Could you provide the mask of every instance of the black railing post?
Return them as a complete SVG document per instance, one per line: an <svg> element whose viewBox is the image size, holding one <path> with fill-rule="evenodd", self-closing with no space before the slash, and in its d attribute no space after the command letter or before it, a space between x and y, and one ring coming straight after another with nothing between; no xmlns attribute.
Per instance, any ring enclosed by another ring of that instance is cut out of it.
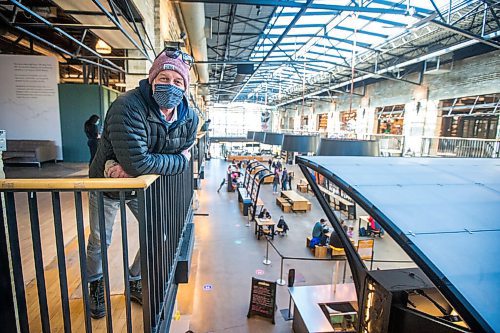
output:
<svg viewBox="0 0 500 333"><path fill-rule="evenodd" d="M0 299L2 300L0 303L0 321L2 324L2 328L7 332L17 332L17 323L14 305L14 299L12 287L12 282L10 268L10 262L8 252L6 222L4 219L3 195L0 195Z"/></svg>
<svg viewBox="0 0 500 333"><path fill-rule="evenodd" d="M61 298L61 303L63 316L64 330L66 333L71 331L71 317L69 305L68 286L65 255L64 248L64 237L63 233L61 212L60 193L58 192L52 192L52 198L53 212L57 257L59 274Z"/></svg>
<svg viewBox="0 0 500 333"><path fill-rule="evenodd" d="M126 318L126 322L127 332L131 333L132 331L131 306L130 301L129 270L129 264L128 260L129 256L128 251L127 223L126 209L125 196L125 192L121 191L119 196L120 202L120 219L121 225L122 247L123 268L124 272L124 282L125 296Z"/></svg>
<svg viewBox="0 0 500 333"><path fill-rule="evenodd" d="M23 275L18 233L14 193L12 192L6 192L5 195L8 235L10 246L10 251L12 263L12 268L14 280L15 294L15 300L17 307L19 328L21 333L29 332L29 328L25 292Z"/></svg>
<svg viewBox="0 0 500 333"><path fill-rule="evenodd" d="M90 312L88 292L88 284L87 269L86 260L85 237L83 219L82 196L81 192L78 191L74 193L75 198L75 207L76 219L77 233L79 253L80 263L80 271L82 292L83 306L86 333L92 333L92 325L90 316Z"/></svg>
<svg viewBox="0 0 500 333"><path fill-rule="evenodd" d="M103 192L97 192L99 229L102 264L102 270L104 282L105 299L106 309L106 325L108 333L112 333L112 316L111 307L110 290L110 286L108 264L107 242L106 231L106 224L104 210L104 196Z"/></svg>
<svg viewBox="0 0 500 333"><path fill-rule="evenodd" d="M151 311L150 289L149 270L149 254L147 228L146 209L146 190L142 190L137 193L139 217L139 229L140 251L141 268L142 288L143 325L145 333L151 332L152 324L154 315Z"/></svg>
<svg viewBox="0 0 500 333"><path fill-rule="evenodd" d="M37 287L41 323L42 325L42 332L46 333L50 332L50 327L49 314L47 302L46 288L41 241L39 220L37 200L36 192L28 192L28 202L30 217L30 223L32 238L32 242L34 258Z"/></svg>

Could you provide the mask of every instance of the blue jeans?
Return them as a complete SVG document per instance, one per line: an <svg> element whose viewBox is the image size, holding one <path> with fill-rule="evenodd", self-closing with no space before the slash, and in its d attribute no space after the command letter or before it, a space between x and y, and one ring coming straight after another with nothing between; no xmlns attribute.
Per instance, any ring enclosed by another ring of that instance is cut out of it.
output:
<svg viewBox="0 0 500 333"><path fill-rule="evenodd" d="M96 192L90 192L89 197L89 210L90 232L87 247L87 271L89 283L90 282L98 280L103 277L102 268L101 244L98 211L98 197ZM111 199L104 195L104 212L106 239L107 248L110 246L113 227L120 204L120 200ZM141 268L140 265L140 254L138 250L132 265L129 269L129 277L131 281L140 279ZM138 203L136 198L125 202L135 216L137 220L139 220L138 211Z"/></svg>
<svg viewBox="0 0 500 333"><path fill-rule="evenodd" d="M277 183L273 183L273 192L277 192L278 188L278 184Z"/></svg>

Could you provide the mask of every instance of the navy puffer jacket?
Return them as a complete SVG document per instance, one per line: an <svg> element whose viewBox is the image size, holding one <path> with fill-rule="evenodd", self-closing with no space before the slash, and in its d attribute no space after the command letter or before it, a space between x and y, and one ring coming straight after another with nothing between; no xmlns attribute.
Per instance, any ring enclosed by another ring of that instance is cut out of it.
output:
<svg viewBox="0 0 500 333"><path fill-rule="evenodd" d="M187 158L180 153L191 146L195 142L198 122L198 118L194 111L189 108L186 96L177 108L177 120L169 125L162 117L159 106L152 97L152 87L147 80L142 80L138 87L118 97L108 110L101 139L94 159L90 167L89 176L93 178L104 178L104 167L107 160L116 160L129 175L136 176L147 174L176 175L184 171L188 165Z"/></svg>

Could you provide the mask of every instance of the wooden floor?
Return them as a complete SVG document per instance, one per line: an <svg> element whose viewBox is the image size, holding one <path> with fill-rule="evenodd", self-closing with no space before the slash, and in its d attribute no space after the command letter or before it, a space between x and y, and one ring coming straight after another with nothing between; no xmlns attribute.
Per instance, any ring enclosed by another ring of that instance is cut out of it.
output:
<svg viewBox="0 0 500 333"><path fill-rule="evenodd" d="M63 332L63 320L55 238L51 198L50 193L38 193L38 201L43 260L45 269L44 274L45 278L50 319L51 332ZM72 193L61 193L61 201L68 287L68 293L70 301L71 324L73 332L85 332L80 271L80 260L78 250L75 215L74 198ZM27 304L30 332L41 332L41 325L36 276L35 271L31 232L26 193L16 193L16 202L17 220ZM113 328L115 332L126 332L126 321L122 258L121 233L120 223L116 222L114 228L112 242L108 252L110 272L110 287L112 295L112 302ZM138 247L138 231L137 222L129 210L128 214L129 262L132 262ZM132 304L132 323L134 332L142 332L142 307L136 304ZM93 332L104 332L106 328L106 318L92 320ZM84 193L83 200L86 241L88 238L88 196Z"/></svg>
<svg viewBox="0 0 500 333"><path fill-rule="evenodd" d="M67 267L68 287L70 298L70 302L71 324L73 332L84 332L85 328L83 306L83 302L81 296L81 289L78 247L76 240L66 246L66 259ZM63 332L63 322L57 261L53 261L45 270L45 274L47 295L50 317L51 332ZM32 332L41 332L41 325L36 280L32 280L26 287L26 292L30 330ZM125 298L123 294L119 293L113 295L111 300L112 306L113 328L115 332L126 332L126 324ZM142 306L132 303L132 323L134 332L142 332ZM106 329L106 318L96 320L92 320L93 332L104 332ZM115 269L110 271L114 272L111 277L116 288L116 283L123 275L117 274ZM73 296L78 293L78 297ZM117 266L115 262L113 265Z"/></svg>

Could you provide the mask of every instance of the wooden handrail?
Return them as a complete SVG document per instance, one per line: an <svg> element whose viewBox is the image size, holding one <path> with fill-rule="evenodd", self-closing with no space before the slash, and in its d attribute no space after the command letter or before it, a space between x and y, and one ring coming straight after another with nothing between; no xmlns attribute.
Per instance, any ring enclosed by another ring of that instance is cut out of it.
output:
<svg viewBox="0 0 500 333"><path fill-rule="evenodd" d="M151 185L159 176L157 175L144 175L134 178L56 178L34 179L0 179L0 190L83 190L88 191L86 190L123 189L145 189Z"/></svg>

